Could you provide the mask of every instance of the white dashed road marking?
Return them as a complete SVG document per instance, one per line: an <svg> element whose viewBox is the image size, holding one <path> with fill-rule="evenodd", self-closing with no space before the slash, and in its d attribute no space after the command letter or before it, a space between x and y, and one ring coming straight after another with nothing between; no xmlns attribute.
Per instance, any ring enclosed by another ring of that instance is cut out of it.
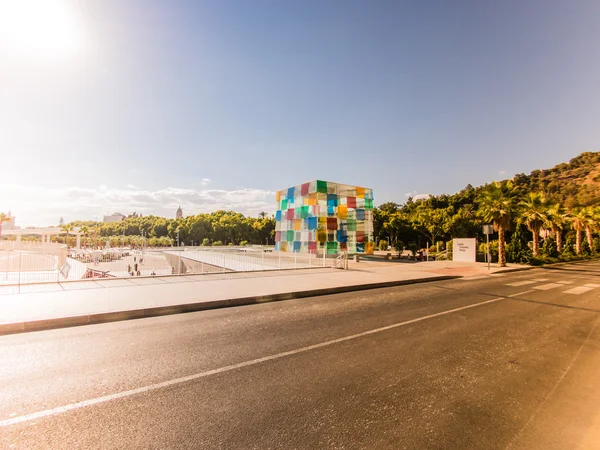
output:
<svg viewBox="0 0 600 450"><path fill-rule="evenodd" d="M534 292L534 290L530 290L526 291L510 295L507 297L515 297L521 295L523 295L529 293Z"/></svg>
<svg viewBox="0 0 600 450"><path fill-rule="evenodd" d="M552 289L563 286L563 285L556 283L550 283L542 285L533 287L533 289L546 291Z"/></svg>
<svg viewBox="0 0 600 450"><path fill-rule="evenodd" d="M597 288L599 288L600 286L600 284L596 284L591 283L583 285L586 287Z"/></svg>
<svg viewBox="0 0 600 450"><path fill-rule="evenodd" d="M522 281L510 283L506 284L506 286L517 287L526 285L538 283L534 280L524 280L526 281Z"/></svg>
<svg viewBox="0 0 600 450"><path fill-rule="evenodd" d="M593 289L595 289L591 287L580 286L568 290L563 293L568 294L570 294L579 295L583 293L587 292Z"/></svg>

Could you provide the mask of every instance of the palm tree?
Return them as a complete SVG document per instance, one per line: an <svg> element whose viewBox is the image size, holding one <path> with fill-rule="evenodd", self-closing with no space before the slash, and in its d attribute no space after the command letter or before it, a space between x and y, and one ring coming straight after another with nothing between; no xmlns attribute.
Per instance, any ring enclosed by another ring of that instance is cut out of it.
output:
<svg viewBox="0 0 600 450"><path fill-rule="evenodd" d="M587 240L589 247L592 252L594 251L593 244L593 231L597 225L597 211L590 206L583 208L583 210L586 218L584 226Z"/></svg>
<svg viewBox="0 0 600 450"><path fill-rule="evenodd" d="M89 235L90 230L89 227L84 225L79 229L79 233L80 233L83 235L84 239L84 246L87 248L86 242Z"/></svg>
<svg viewBox="0 0 600 450"><path fill-rule="evenodd" d="M505 182L495 182L487 186L479 195L477 199L479 206L478 215L487 223L493 223L494 227L498 232L498 243L499 265L502 267L506 266L505 243L505 231L509 229L513 217L515 213L515 188L510 180Z"/></svg>
<svg viewBox="0 0 600 450"><path fill-rule="evenodd" d="M2 230L2 226L3 222L8 222L12 219L11 218L8 214L2 212L1 214L0 212L0 237L1 239Z"/></svg>
<svg viewBox="0 0 600 450"><path fill-rule="evenodd" d="M533 256L537 257L539 253L539 238L540 230L548 220L548 216L547 212L548 208L548 203L544 195L540 193L530 192L525 197L519 204L520 210L520 215L527 228L533 233Z"/></svg>
<svg viewBox="0 0 600 450"><path fill-rule="evenodd" d="M74 227L74 226L70 224L66 224L61 227L62 228L60 229L66 233L65 238L65 243L67 246L68 249L68 241L69 233L73 231Z"/></svg>
<svg viewBox="0 0 600 450"><path fill-rule="evenodd" d="M553 203L548 207L547 214L547 222L546 226L550 228L555 235L556 239L557 249L558 253L562 252L562 235L569 221L569 217L559 203Z"/></svg>
<svg viewBox="0 0 600 450"><path fill-rule="evenodd" d="M576 208L570 213L570 218L573 228L576 232L576 253L579 254L581 253L582 239L582 232L585 230L588 219L588 215L584 208Z"/></svg>
<svg viewBox="0 0 600 450"><path fill-rule="evenodd" d="M269 213L262 211L259 213L259 217L262 219L266 218L267 214Z"/></svg>

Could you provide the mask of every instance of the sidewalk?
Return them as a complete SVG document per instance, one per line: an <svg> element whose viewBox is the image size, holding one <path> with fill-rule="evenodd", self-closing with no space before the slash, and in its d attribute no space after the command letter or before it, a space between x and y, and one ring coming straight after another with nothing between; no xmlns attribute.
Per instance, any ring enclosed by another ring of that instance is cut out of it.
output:
<svg viewBox="0 0 600 450"><path fill-rule="evenodd" d="M0 295L0 335L155 316L305 297L463 277L485 277L498 272L529 269L523 266L494 267L488 272L487 265L479 263L459 263L441 261L410 264L388 262L349 262L349 270L339 270L327 268L290 271L234 273L222 274L140 278L87 281L33 285L29 289L43 288L45 292Z"/></svg>

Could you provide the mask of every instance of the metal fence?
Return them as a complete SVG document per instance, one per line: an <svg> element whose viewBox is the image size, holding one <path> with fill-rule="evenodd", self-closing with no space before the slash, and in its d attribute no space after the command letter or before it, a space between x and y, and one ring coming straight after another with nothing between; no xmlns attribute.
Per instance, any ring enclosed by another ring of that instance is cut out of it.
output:
<svg viewBox="0 0 600 450"><path fill-rule="evenodd" d="M87 280L101 278L118 278L184 275L196 274L307 269L325 267L347 268L347 264L340 264L338 255L322 255L281 252L274 251L273 247L261 246L246 246L242 247L176 247L163 249L153 248L134 249L126 248L116 248L101 250L77 250L71 249L65 263L61 265L57 256L37 251L9 250L0 250L0 285L16 285L36 283Z"/></svg>

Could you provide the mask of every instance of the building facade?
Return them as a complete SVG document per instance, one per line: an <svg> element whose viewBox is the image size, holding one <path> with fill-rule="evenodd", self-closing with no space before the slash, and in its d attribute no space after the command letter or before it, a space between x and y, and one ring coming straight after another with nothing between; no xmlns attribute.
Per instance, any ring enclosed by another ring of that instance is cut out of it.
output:
<svg viewBox="0 0 600 450"><path fill-rule="evenodd" d="M181 207L179 206L176 212L176 216L175 217L176 219L180 219L183 218L183 212Z"/></svg>
<svg viewBox="0 0 600 450"><path fill-rule="evenodd" d="M106 223L110 223L119 222L125 219L127 217L126 216L120 213L113 213L112 215L108 215L103 217L103 222Z"/></svg>
<svg viewBox="0 0 600 450"><path fill-rule="evenodd" d="M336 254L340 252L357 253L373 253L374 248L373 235L373 189L318 180L309 182L276 192L277 209L276 213L275 250L305 253Z"/></svg>

